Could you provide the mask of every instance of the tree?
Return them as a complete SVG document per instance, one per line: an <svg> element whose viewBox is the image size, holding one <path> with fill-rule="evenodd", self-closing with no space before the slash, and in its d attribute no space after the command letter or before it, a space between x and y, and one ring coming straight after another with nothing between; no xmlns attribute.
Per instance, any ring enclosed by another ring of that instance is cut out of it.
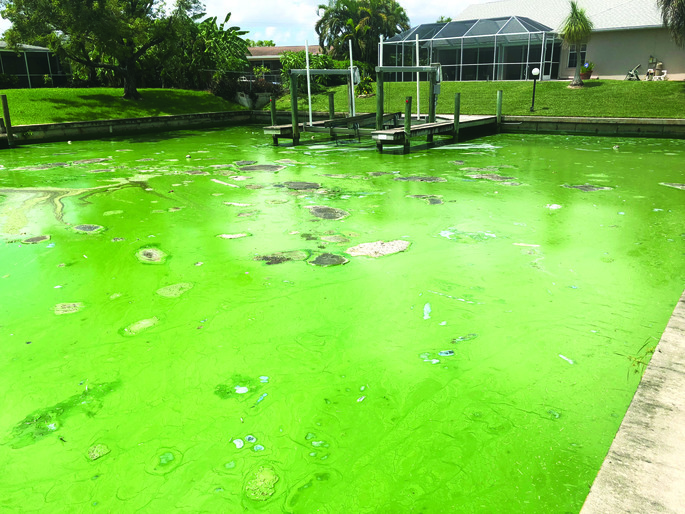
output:
<svg viewBox="0 0 685 514"><path fill-rule="evenodd" d="M448 23L452 21L451 17L440 16L436 22L437 23Z"/></svg>
<svg viewBox="0 0 685 514"><path fill-rule="evenodd" d="M578 7L577 2L573 0L570 3L571 11L565 20L560 31L560 36L567 46L575 45L578 51L581 44L586 43L590 36L594 25L592 21L588 18L584 9ZM581 63L577 61L573 80L570 85L573 86L582 86L583 82L580 77L580 73Z"/></svg>
<svg viewBox="0 0 685 514"><path fill-rule="evenodd" d="M409 28L409 19L403 8L394 0L329 0L328 4L319 4L317 13L320 17L315 26L315 30L319 36L319 44L327 54L334 58L343 58L349 55L348 42L352 41L353 58L372 64L377 64L377 47L380 36L391 37L400 32Z"/></svg>
<svg viewBox="0 0 685 514"><path fill-rule="evenodd" d="M685 0L657 0L657 6L661 9L663 24L669 31L676 44L685 48Z"/></svg>
<svg viewBox="0 0 685 514"><path fill-rule="evenodd" d="M238 36L246 34L236 27L224 28L230 14L222 24L217 27L216 18L209 18L195 27L191 26L202 13L202 7L198 0L178 0L171 15L165 13L163 0L0 0L1 9L0 14L14 24L4 35L10 46L29 41L47 46L59 56L86 67L94 74L95 70L104 70L112 72L123 81L125 99L138 99L142 97L137 90L138 67L148 53L169 38L175 38L185 30L187 35L194 36L202 42L200 51L210 55L223 66L235 61L237 53L247 54L246 45Z"/></svg>
<svg viewBox="0 0 685 514"><path fill-rule="evenodd" d="M246 44L247 42L248 47L274 47L276 46L273 40L259 40L255 41L250 39L246 39Z"/></svg>

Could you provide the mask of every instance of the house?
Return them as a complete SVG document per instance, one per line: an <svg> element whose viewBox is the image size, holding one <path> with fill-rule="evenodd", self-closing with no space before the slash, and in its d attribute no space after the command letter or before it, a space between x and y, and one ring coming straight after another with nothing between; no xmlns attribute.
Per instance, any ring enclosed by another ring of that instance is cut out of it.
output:
<svg viewBox="0 0 685 514"><path fill-rule="evenodd" d="M576 48L561 44L558 33L570 10L570 0L500 0L470 6L455 17L451 23L422 25L388 40L384 46L384 58L401 62L401 53L415 55L416 35L419 35L420 56L443 65L443 77L447 80L502 80L531 78L530 71L534 66L541 70L542 79L572 78L576 65L589 61L595 64L594 77L623 80L629 70L640 64L639 72L643 78L649 68L667 70L668 79L685 80L685 49L678 47L662 24L661 15L655 0L578 0L578 5L585 10L595 27L588 43Z"/></svg>
<svg viewBox="0 0 685 514"><path fill-rule="evenodd" d="M279 74L282 68L280 60L281 56L286 52L299 52L305 50L305 46L274 46L270 47L248 47L249 53L247 58L252 68L260 66L268 68L270 74ZM309 52L312 54L320 54L324 51L317 45L309 46Z"/></svg>
<svg viewBox="0 0 685 514"><path fill-rule="evenodd" d="M60 63L56 56L46 48L29 45L19 45L18 51L10 50L5 42L0 41L0 75L16 77L16 81L12 79L4 79L15 82L14 87L23 88L29 88L44 87L48 85L61 86L66 85L68 77L63 71Z"/></svg>

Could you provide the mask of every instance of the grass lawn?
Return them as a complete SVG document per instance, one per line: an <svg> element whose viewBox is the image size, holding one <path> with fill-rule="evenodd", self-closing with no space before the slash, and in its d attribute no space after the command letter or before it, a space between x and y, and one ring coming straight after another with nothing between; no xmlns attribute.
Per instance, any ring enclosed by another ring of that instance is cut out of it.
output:
<svg viewBox="0 0 685 514"><path fill-rule="evenodd" d="M578 89L568 89L568 81L545 81L536 83L535 115L550 116L576 116L685 118L685 82L675 81L648 81L598 80L585 80L585 87ZM445 82L441 84L441 91L438 97L437 112L452 114L454 109L454 97L457 92L461 93L461 114L496 114L496 90L503 90L503 115L530 115L533 82L506 81L502 82ZM406 96L413 96L413 111L416 112L416 83L391 83L385 82L384 112L404 112L404 101ZM330 89L335 93L336 111L348 111L346 85ZM376 96L356 99L356 112L376 112ZM313 110L328 111L328 94L313 96ZM428 109L428 84L424 82L421 89L421 112L426 113ZM290 109L290 96L286 95L277 102L277 109ZM308 110L306 94L297 100L299 109Z"/></svg>
<svg viewBox="0 0 685 514"><path fill-rule="evenodd" d="M144 99L137 101L121 99L124 90L115 88L39 88L35 89L8 89L0 92L7 95L12 125L35 124L124 118L240 110L245 108L234 103L226 101L207 92L169 89L139 89Z"/></svg>
<svg viewBox="0 0 685 514"><path fill-rule="evenodd" d="M47 88L43 89L11 89L0 92L7 95L13 125L48 123L240 110L245 108L202 91L163 89L140 89L143 99L139 101L122 100L122 89L108 88L74 89ZM660 82L609 80L588 80L582 89L568 89L568 81L545 81L536 83L535 115L549 116L653 117L668 118L685 118L685 82L675 81ZM455 92L461 93L461 113L466 114L496 114L496 90L503 90L503 115L529 115L532 96L532 82L442 82L437 107L437 113L453 113ZM413 96L413 112L416 112L416 83L407 83L386 82L384 112L403 112L405 96ZM346 85L329 89L335 93L335 105L338 112L348 110ZM356 99L356 112L376 112L376 96ZM328 111L328 94L313 95L313 111ZM428 84L424 82L421 86L421 113L427 113ZM276 102L279 110L290 111L290 96L287 94ZM298 108L304 111L308 109L306 95L300 95Z"/></svg>

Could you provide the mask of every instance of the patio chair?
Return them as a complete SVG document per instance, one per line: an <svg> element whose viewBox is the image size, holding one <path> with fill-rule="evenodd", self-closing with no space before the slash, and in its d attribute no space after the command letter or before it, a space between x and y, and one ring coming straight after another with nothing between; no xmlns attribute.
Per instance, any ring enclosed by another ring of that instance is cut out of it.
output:
<svg viewBox="0 0 685 514"><path fill-rule="evenodd" d="M639 81L640 79L637 73L637 71L641 66L641 64L638 64L638 65L628 72L624 80L634 80Z"/></svg>
<svg viewBox="0 0 685 514"><path fill-rule="evenodd" d="M653 78L653 80L661 80L659 81L667 80L667 70L663 69L665 70L661 70L661 75L655 75Z"/></svg>

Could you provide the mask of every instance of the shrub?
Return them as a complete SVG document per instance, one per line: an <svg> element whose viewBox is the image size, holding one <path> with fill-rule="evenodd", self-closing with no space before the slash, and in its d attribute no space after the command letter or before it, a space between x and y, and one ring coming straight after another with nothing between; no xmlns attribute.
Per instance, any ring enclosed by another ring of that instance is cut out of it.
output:
<svg viewBox="0 0 685 514"><path fill-rule="evenodd" d="M17 88L19 81L17 76L6 74L0 74L0 89L8 89Z"/></svg>

